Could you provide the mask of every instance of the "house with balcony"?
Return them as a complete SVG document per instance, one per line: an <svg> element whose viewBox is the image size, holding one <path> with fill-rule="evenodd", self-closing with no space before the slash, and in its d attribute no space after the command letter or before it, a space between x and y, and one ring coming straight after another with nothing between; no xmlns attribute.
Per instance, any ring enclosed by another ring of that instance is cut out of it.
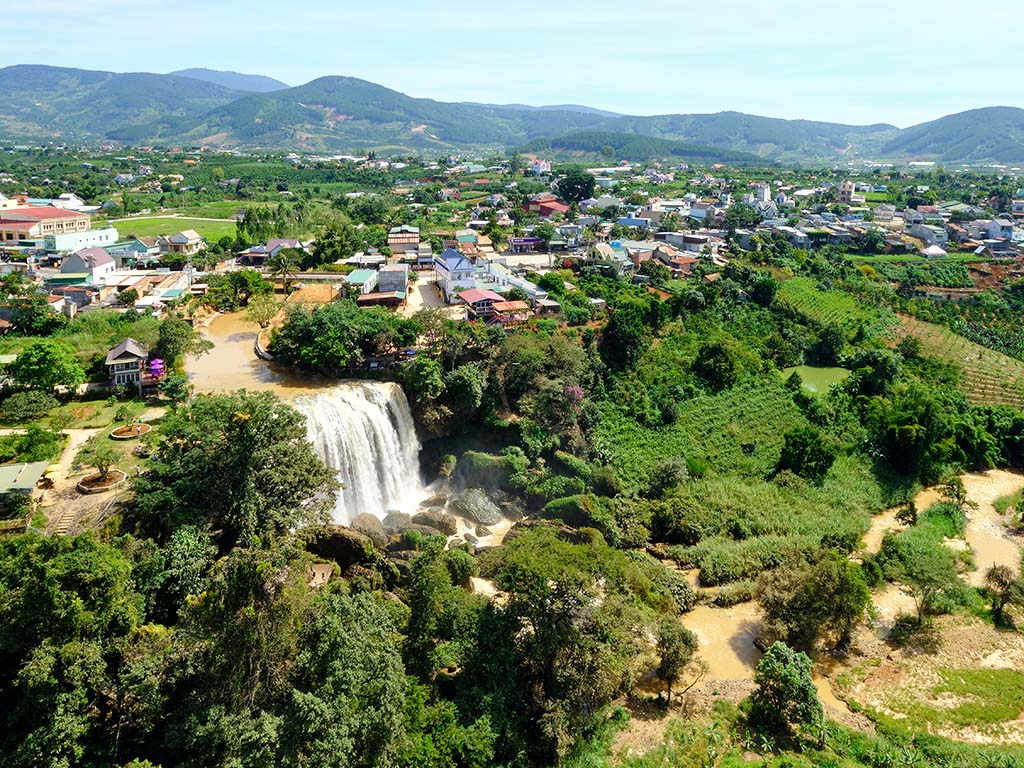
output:
<svg viewBox="0 0 1024 768"><path fill-rule="evenodd" d="M497 303L504 303L504 297L494 291L474 288L459 292L458 296L467 306L467 320L489 320L493 314L493 306Z"/></svg>
<svg viewBox="0 0 1024 768"><path fill-rule="evenodd" d="M111 386L132 386L141 391L146 373L146 364L149 352L137 341L129 337L113 348L108 352L105 361L108 371Z"/></svg>
<svg viewBox="0 0 1024 768"><path fill-rule="evenodd" d="M205 247L205 239L194 230L186 230L175 233L166 238L166 252L171 254L188 256L196 254Z"/></svg>
<svg viewBox="0 0 1024 768"><path fill-rule="evenodd" d="M438 284L445 298L448 303L456 303L459 292L475 288L474 271L474 265L468 258L454 248L448 248L440 254L434 256L433 262Z"/></svg>

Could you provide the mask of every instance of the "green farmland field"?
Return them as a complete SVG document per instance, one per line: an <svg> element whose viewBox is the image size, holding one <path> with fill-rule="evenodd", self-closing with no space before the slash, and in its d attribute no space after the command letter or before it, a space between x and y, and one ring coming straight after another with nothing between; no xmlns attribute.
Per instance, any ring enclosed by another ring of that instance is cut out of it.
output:
<svg viewBox="0 0 1024 768"><path fill-rule="evenodd" d="M236 225L234 221L212 221L179 217L168 216L164 217L144 217L115 220L111 222L117 229L121 238L125 238L132 235L140 237L163 235L168 235L184 230L193 229L209 241L215 241L225 236L234 237L236 233Z"/></svg>

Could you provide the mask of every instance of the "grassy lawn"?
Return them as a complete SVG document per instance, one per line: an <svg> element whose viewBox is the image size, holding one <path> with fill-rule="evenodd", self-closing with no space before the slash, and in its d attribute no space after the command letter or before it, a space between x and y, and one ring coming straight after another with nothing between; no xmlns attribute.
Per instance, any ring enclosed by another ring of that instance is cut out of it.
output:
<svg viewBox="0 0 1024 768"><path fill-rule="evenodd" d="M52 418L61 414L69 417L69 422L62 428L79 429L95 429L116 426L115 422L117 413L124 408L131 416L124 421L136 420L146 407L145 403L141 401L116 402L110 405L106 399L99 400L77 400L54 408L43 417L33 421L46 428L53 428ZM1 421L4 428L25 428L28 424L14 421Z"/></svg>
<svg viewBox="0 0 1024 768"><path fill-rule="evenodd" d="M70 428L78 428L85 429L118 426L115 422L117 413L123 409L131 413L131 418L124 421L137 419L146 406L144 402L140 401L116 402L112 405L106 400L78 401L62 405L50 412L46 420L47 425L52 416L59 414L67 414L72 420Z"/></svg>
<svg viewBox="0 0 1024 768"><path fill-rule="evenodd" d="M236 233L236 224L232 221L206 221L187 218L166 216L168 217L144 217L136 219L122 219L111 222L118 230L120 237L125 238L132 235L140 237L163 235L169 235L182 230L192 229L210 241L215 241L225 236L234 237Z"/></svg>

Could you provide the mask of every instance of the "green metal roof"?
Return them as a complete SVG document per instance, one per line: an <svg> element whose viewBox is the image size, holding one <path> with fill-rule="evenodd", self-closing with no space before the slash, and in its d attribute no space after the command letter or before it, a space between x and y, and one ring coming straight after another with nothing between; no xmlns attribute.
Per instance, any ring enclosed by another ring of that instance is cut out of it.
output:
<svg viewBox="0 0 1024 768"><path fill-rule="evenodd" d="M27 492L33 490L37 482L49 466L49 462L44 461L40 462L0 465L0 495L12 492Z"/></svg>
<svg viewBox="0 0 1024 768"><path fill-rule="evenodd" d="M373 278L376 273L375 270L367 269L356 269L345 277L345 281L350 284L364 284Z"/></svg>

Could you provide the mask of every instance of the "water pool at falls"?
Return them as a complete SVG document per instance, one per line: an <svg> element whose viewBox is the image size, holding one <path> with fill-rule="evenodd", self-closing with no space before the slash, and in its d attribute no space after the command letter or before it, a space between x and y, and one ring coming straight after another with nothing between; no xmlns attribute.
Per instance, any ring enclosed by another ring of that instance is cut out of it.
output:
<svg viewBox="0 0 1024 768"><path fill-rule="evenodd" d="M308 436L320 458L336 472L343 486L337 498L333 516L336 523L347 524L357 515L365 512L381 519L391 510L413 513L426 494L420 475L418 457L420 446L407 400L400 386L384 382L352 382L338 385L313 395L295 397L294 407L306 416Z"/></svg>

